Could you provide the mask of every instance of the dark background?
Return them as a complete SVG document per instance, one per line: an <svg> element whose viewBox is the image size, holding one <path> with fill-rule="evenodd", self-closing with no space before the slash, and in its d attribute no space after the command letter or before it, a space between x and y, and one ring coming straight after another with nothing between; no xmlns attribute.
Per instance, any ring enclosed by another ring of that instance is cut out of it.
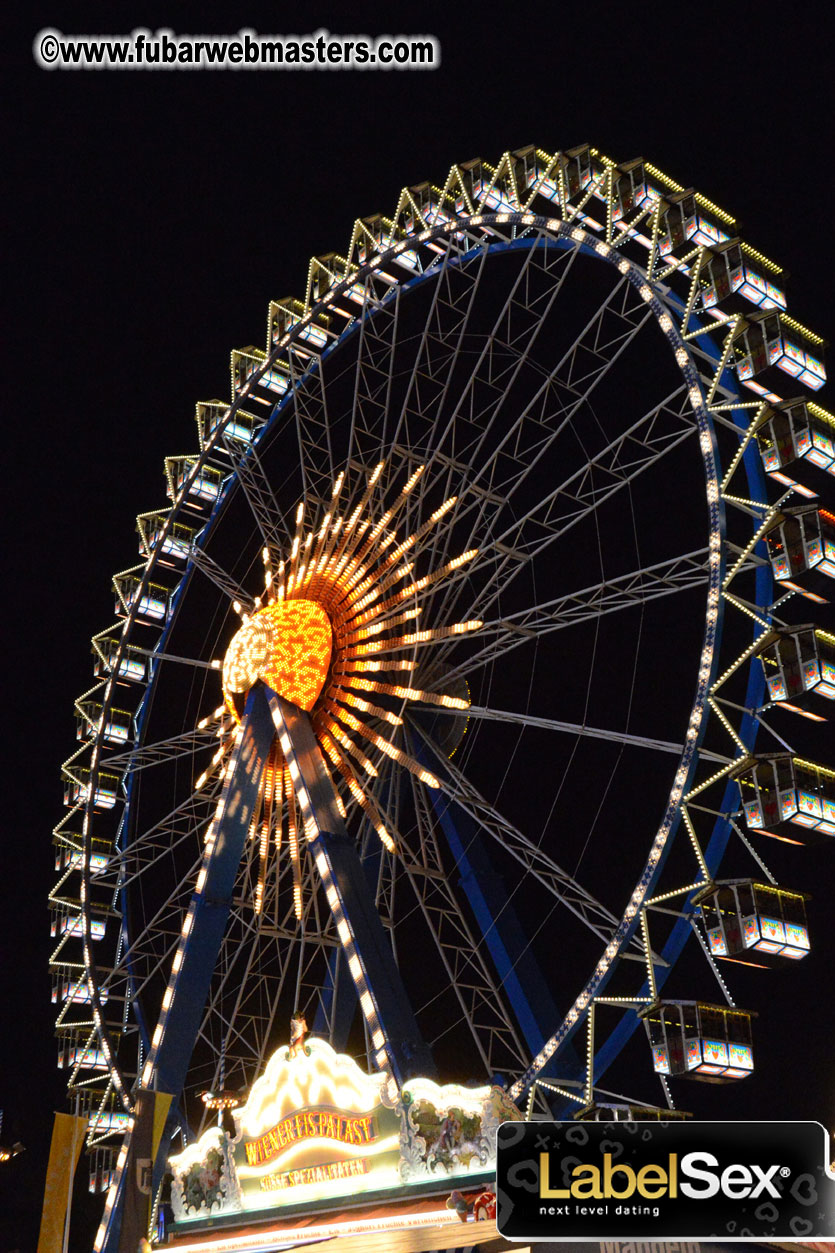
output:
<svg viewBox="0 0 835 1253"><path fill-rule="evenodd" d="M227 394L229 348L263 340L267 301L303 291L309 255L346 247L354 217L393 210L400 187L426 179L441 183L452 163L534 142L551 151L589 141L618 160L642 155L683 184L693 185L742 221L748 241L791 271L790 312L823 335L833 334L832 125L827 43L812 6L539 6L467 7L452 21L448 6L423 5L397 14L258 3L230 6L63 4L33 4L5 45L11 91L4 148L7 292L4 439L5 792L0 897L0 1107L5 1111L2 1141L23 1140L27 1153L0 1169L0 1253L34 1249L53 1110L62 1107L62 1079L56 1070L47 964L50 945L46 899L53 877L52 828L62 815L59 765L75 748L72 700L90 685L89 637L112 620L110 576L136 561L134 515L163 503L162 458L197 446L192 419L196 399ZM66 31L127 33L137 25L196 33L313 31L436 34L444 60L435 72L42 72L31 59L31 38L46 25ZM749 1117L816 1117L832 1128L832 938L825 935L827 877L817 885L819 951L792 982L782 979L779 1003L759 1005L767 1029L757 1032L761 1081ZM89 1248L91 1220L80 1204L70 1248Z"/></svg>

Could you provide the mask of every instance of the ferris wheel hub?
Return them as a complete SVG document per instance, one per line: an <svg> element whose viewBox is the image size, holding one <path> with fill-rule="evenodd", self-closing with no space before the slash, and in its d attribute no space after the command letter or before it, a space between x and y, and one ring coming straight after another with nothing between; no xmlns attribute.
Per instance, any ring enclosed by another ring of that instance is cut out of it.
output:
<svg viewBox="0 0 835 1253"><path fill-rule="evenodd" d="M242 698L259 679L279 695L305 711L311 711L326 681L332 653L332 630L330 620L320 604L307 599L279 600L255 612L234 635L225 655L222 672L223 690L227 705L237 718Z"/></svg>

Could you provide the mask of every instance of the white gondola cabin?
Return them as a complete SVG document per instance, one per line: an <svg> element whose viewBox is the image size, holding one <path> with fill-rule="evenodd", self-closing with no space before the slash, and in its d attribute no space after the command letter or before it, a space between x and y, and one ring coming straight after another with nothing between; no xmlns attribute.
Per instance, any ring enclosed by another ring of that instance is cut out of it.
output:
<svg viewBox="0 0 835 1253"><path fill-rule="evenodd" d="M692 252L699 244L708 247L725 242L729 238L728 234L717 226L705 213L692 190L675 193L665 193L659 223L659 250L662 256L680 256Z"/></svg>
<svg viewBox="0 0 835 1253"><path fill-rule="evenodd" d="M782 965L785 960L800 960L810 952L810 946L804 894L747 879L714 882L695 897L693 902L699 905L710 951L714 957L723 958L743 957L762 966Z"/></svg>
<svg viewBox="0 0 835 1253"><path fill-rule="evenodd" d="M747 760L735 772L739 784L746 824L749 829L795 844L818 844L831 839L835 834L835 771L789 754L763 754Z"/></svg>
<svg viewBox="0 0 835 1253"><path fill-rule="evenodd" d="M219 497L224 477L228 472L204 462L196 471L197 459L193 457L176 457L166 459L167 496L173 501L177 502L185 488L186 494L184 503L193 508L201 508L206 505L213 505Z"/></svg>
<svg viewBox="0 0 835 1253"><path fill-rule="evenodd" d="M83 965L78 969L64 968L54 973L52 996L53 1003L89 1004L91 1000L89 985L85 975ZM109 992L107 988L100 988L99 993L100 1004L106 1004L109 998Z"/></svg>
<svg viewBox="0 0 835 1253"><path fill-rule="evenodd" d="M132 714L128 711L112 708L108 710L106 718L103 714L103 705L97 702L88 701L78 703L76 707L77 738L85 743L100 730L105 743L110 746L125 745L132 739Z"/></svg>
<svg viewBox="0 0 835 1253"><path fill-rule="evenodd" d="M232 375L233 390L236 396L244 389L252 376L262 369L266 359L266 352L253 345L233 350L230 357Z"/></svg>
<svg viewBox="0 0 835 1253"><path fill-rule="evenodd" d="M80 834L74 835L68 833L60 837L61 843L57 844L55 862L56 871L81 868L83 853L83 838ZM92 874L100 873L108 867L112 850L112 841L91 836L91 850L89 854L89 865Z"/></svg>
<svg viewBox="0 0 835 1253"><path fill-rule="evenodd" d="M767 269L762 261L754 258L739 239L735 239L713 245L706 253L699 275L702 305L706 309L719 307L725 312L735 313L750 311L752 304L764 310L786 308L786 299L782 285L782 271L777 267Z"/></svg>
<svg viewBox="0 0 835 1253"><path fill-rule="evenodd" d="M639 158L618 165L612 169L612 220L618 222L643 208L652 201L646 181L643 159Z"/></svg>
<svg viewBox="0 0 835 1253"><path fill-rule="evenodd" d="M103 1051L92 1046L68 1045L59 1049L58 1067L71 1069L77 1067L82 1069L109 1070L109 1063Z"/></svg>
<svg viewBox="0 0 835 1253"><path fill-rule="evenodd" d="M159 552L161 564L170 566L187 560L197 529L169 519L167 511L154 511L137 517L137 531L140 537L140 555L147 557L154 552Z"/></svg>
<svg viewBox="0 0 835 1253"><path fill-rule="evenodd" d="M693 1079L705 1082L720 1083L745 1078L753 1072L754 1066L751 1033L752 1012L696 1001L677 1001L665 1000L656 1002L641 1012L651 1047L654 1071L660 1075Z"/></svg>
<svg viewBox="0 0 835 1253"><path fill-rule="evenodd" d="M140 576L128 573L123 575L115 576L113 581L116 592L115 610L118 617L126 617L132 610L138 619L150 623L161 624L166 621L169 612L170 590L161 584L149 583L145 584Z"/></svg>
<svg viewBox="0 0 835 1253"><path fill-rule="evenodd" d="M78 777L74 777L64 770L64 803L69 807L84 803L88 800L90 792L90 768L74 767L74 772ZM106 772L99 772L93 799L94 808L104 810L114 808L119 794L120 777Z"/></svg>
<svg viewBox="0 0 835 1253"><path fill-rule="evenodd" d="M767 407L756 429L756 438L765 470L781 482L780 472L792 466L795 472L803 466L811 465L835 475L835 416L814 403L797 398Z"/></svg>
<svg viewBox="0 0 835 1253"><path fill-rule="evenodd" d="M51 917L51 937L67 935L83 937L84 933L84 925L80 902L62 901L53 903ZM94 942L104 937L106 926L106 910L98 916L92 916L90 922L90 937Z"/></svg>
<svg viewBox="0 0 835 1253"><path fill-rule="evenodd" d="M734 349L737 377L748 385L754 383L753 391L770 399L775 387L785 388L788 375L813 390L821 388L826 379L823 357L824 340L778 310L752 314L741 321L734 334Z"/></svg>
<svg viewBox="0 0 835 1253"><path fill-rule="evenodd" d="M791 590L808 590L820 597L829 598L835 591L832 581L835 577L835 515L814 505L787 508L777 514L772 524L765 534L769 557L775 581Z"/></svg>
<svg viewBox="0 0 835 1253"><path fill-rule="evenodd" d="M758 647L757 654L763 666L769 699L773 702L804 708L809 705L817 707L821 713L831 712L833 707L822 703L835 700L835 637L810 624L768 632Z"/></svg>
<svg viewBox="0 0 835 1253"><path fill-rule="evenodd" d="M222 446L230 441L240 444L248 445L253 442L264 424L264 419L240 409L230 412L230 406L217 401L198 403L196 410L196 416L201 450L205 449L219 427L223 427ZM262 375L258 385L264 385L264 379Z"/></svg>
<svg viewBox="0 0 835 1253"><path fill-rule="evenodd" d="M133 683L144 683L147 676L147 658L134 646L128 645L119 659L119 641L112 637L100 637L93 644L92 651L94 655L94 674L98 677L107 677L116 672L117 680Z"/></svg>
<svg viewBox="0 0 835 1253"><path fill-rule="evenodd" d="M112 1184L117 1149L105 1146L95 1148L91 1153L90 1159L88 1188L91 1193L107 1192Z"/></svg>
<svg viewBox="0 0 835 1253"><path fill-rule="evenodd" d="M544 154L539 153L534 145L530 145L523 148L515 150L511 153L514 163L514 175L520 194L524 190L530 190L547 167L547 163L544 159Z"/></svg>

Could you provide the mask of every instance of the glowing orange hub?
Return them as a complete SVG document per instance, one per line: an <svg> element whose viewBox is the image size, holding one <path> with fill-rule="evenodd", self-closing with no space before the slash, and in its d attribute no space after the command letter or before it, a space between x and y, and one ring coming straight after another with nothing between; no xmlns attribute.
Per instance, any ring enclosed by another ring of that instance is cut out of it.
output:
<svg viewBox="0 0 835 1253"><path fill-rule="evenodd" d="M324 609L313 601L297 599L279 601L257 611L233 637L223 663L223 687L229 709L235 710L235 698L244 695L259 678L281 696L307 711L311 710L326 681L332 653L332 633L330 621Z"/></svg>

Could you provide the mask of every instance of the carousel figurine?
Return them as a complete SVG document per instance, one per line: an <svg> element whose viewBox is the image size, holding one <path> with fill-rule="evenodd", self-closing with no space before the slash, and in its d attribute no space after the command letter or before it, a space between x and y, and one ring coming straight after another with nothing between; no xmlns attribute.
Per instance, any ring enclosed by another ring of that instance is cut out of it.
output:
<svg viewBox="0 0 835 1253"><path fill-rule="evenodd" d="M289 1059L294 1059L298 1052L304 1048L304 1042L309 1030L303 1013L299 1012L292 1016L290 1022L290 1042L288 1056Z"/></svg>

